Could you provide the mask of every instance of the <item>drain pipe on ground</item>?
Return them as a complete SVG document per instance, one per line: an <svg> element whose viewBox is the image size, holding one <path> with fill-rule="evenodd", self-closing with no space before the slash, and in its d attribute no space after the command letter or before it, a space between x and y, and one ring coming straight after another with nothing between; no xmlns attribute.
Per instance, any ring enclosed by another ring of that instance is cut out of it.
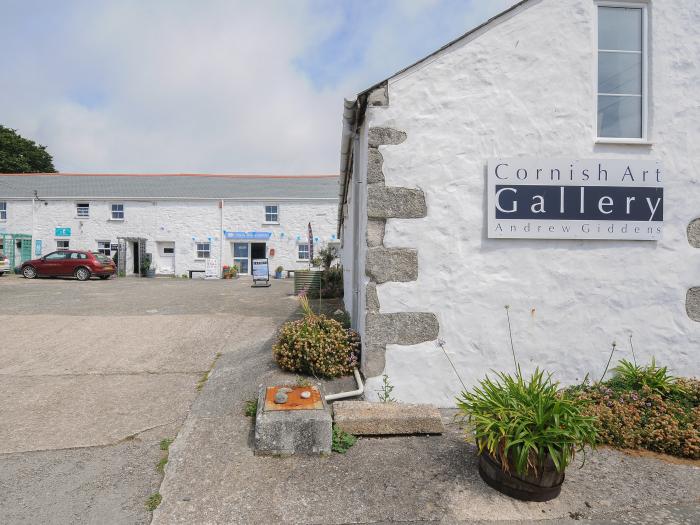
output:
<svg viewBox="0 0 700 525"><path fill-rule="evenodd" d="M325 401L330 401L352 397L361 396L364 392L364 385L358 369L354 367L353 371L356 382L358 387L356 390L331 394L325 396Z"/></svg>

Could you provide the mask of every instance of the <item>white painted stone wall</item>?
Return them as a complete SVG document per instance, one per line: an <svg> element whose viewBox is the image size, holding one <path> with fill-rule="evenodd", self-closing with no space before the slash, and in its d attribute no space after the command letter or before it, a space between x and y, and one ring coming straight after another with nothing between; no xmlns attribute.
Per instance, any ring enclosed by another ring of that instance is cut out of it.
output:
<svg viewBox="0 0 700 525"><path fill-rule="evenodd" d="M382 313L405 311L435 312L440 322L440 336L465 382L470 386L492 369L513 371L504 304L509 305L516 351L525 372L543 366L566 384L581 380L588 372L594 380L601 376L613 341L618 343L618 358L631 357L627 338L632 334L638 361L655 357L678 375L700 374L700 324L689 319L684 308L687 288L700 285L700 252L688 245L686 225L700 214L700 109L700 12L696 0L650 1L650 146L595 144L595 3L590 0L532 0L521 9L389 82L389 107L367 109L368 127L383 126L405 131L409 137L402 145L382 147L386 185L420 188L425 192L429 212L426 219L388 220L384 245L418 248L419 276L416 282L382 284L377 287ZM499 157L660 159L665 167L665 227L662 241L488 240L485 229L485 176L487 159ZM385 367L398 399L452 405L461 386L435 341L410 347L388 346ZM368 397L374 397L381 378L368 380Z"/></svg>
<svg viewBox="0 0 700 525"><path fill-rule="evenodd" d="M98 241L108 240L115 244L118 237L142 237L147 239L146 251L156 254L156 241L175 242L175 274L182 275L193 269L205 269L205 261L196 259L196 242L206 242L211 236L211 255L222 261L225 266L233 264L233 241L224 239L221 243L222 215L218 200L184 201L172 200L162 201L120 201L86 200L90 205L90 217L86 219L76 218L76 205L78 201L56 200L35 203L34 228L32 229L32 201L7 200L7 221L0 222L0 231L32 234L43 242L43 254L56 250L56 239L70 239L70 249L98 250ZM297 242L307 242L307 224L311 222L314 234L319 240L314 252L332 241L336 234L337 199L305 200L258 202L224 201L223 214L223 231L263 231L272 233L271 239L266 240L271 273L280 265L286 269L307 268L307 263L298 259ZM277 204L279 208L279 224L265 224L264 204ZM111 221L111 202L124 202L125 220ZM55 228L72 228L71 237L55 237ZM127 261L127 271L133 267L130 256ZM269 249L275 249L275 256L270 256Z"/></svg>

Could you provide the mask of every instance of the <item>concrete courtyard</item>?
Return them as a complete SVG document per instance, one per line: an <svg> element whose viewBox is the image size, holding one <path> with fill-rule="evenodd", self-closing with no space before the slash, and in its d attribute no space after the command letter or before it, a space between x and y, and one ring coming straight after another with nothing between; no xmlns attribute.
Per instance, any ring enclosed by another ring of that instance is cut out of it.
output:
<svg viewBox="0 0 700 525"><path fill-rule="evenodd" d="M268 339L279 324L293 312L297 304L289 294L292 283L274 282L272 288L252 290L247 279L220 281L168 279L118 279L83 282L59 279L26 280L15 276L0 277L0 488L0 523L148 523L151 517L144 504L149 495L158 491L162 476L154 469L161 456L159 442L165 438L175 438L198 392L197 384L219 354L224 355Z"/></svg>

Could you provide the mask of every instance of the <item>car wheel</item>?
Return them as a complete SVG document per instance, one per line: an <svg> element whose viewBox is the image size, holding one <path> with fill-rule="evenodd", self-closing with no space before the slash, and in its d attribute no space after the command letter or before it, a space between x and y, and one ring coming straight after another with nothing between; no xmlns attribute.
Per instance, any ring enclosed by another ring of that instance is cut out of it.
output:
<svg viewBox="0 0 700 525"><path fill-rule="evenodd" d="M22 273L25 278L30 279L34 279L37 275L36 269L31 266L27 266L23 268Z"/></svg>
<svg viewBox="0 0 700 525"><path fill-rule="evenodd" d="M85 281L89 279L91 275L90 271L87 268L83 267L79 267L75 272L75 277L80 281Z"/></svg>

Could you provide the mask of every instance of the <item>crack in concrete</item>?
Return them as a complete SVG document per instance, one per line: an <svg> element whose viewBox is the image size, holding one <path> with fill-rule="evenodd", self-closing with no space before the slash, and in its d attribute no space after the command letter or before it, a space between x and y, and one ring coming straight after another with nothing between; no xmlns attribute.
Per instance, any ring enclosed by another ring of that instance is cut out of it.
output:
<svg viewBox="0 0 700 525"><path fill-rule="evenodd" d="M182 422L186 418L178 418L140 430L116 441L102 444L59 448L53 448L29 450L13 452L0 452L0 458L7 456L22 454L29 454L47 452L59 452L79 450L107 448L134 441L142 434L146 432L177 423L178 421ZM179 434L179 428L177 433Z"/></svg>

